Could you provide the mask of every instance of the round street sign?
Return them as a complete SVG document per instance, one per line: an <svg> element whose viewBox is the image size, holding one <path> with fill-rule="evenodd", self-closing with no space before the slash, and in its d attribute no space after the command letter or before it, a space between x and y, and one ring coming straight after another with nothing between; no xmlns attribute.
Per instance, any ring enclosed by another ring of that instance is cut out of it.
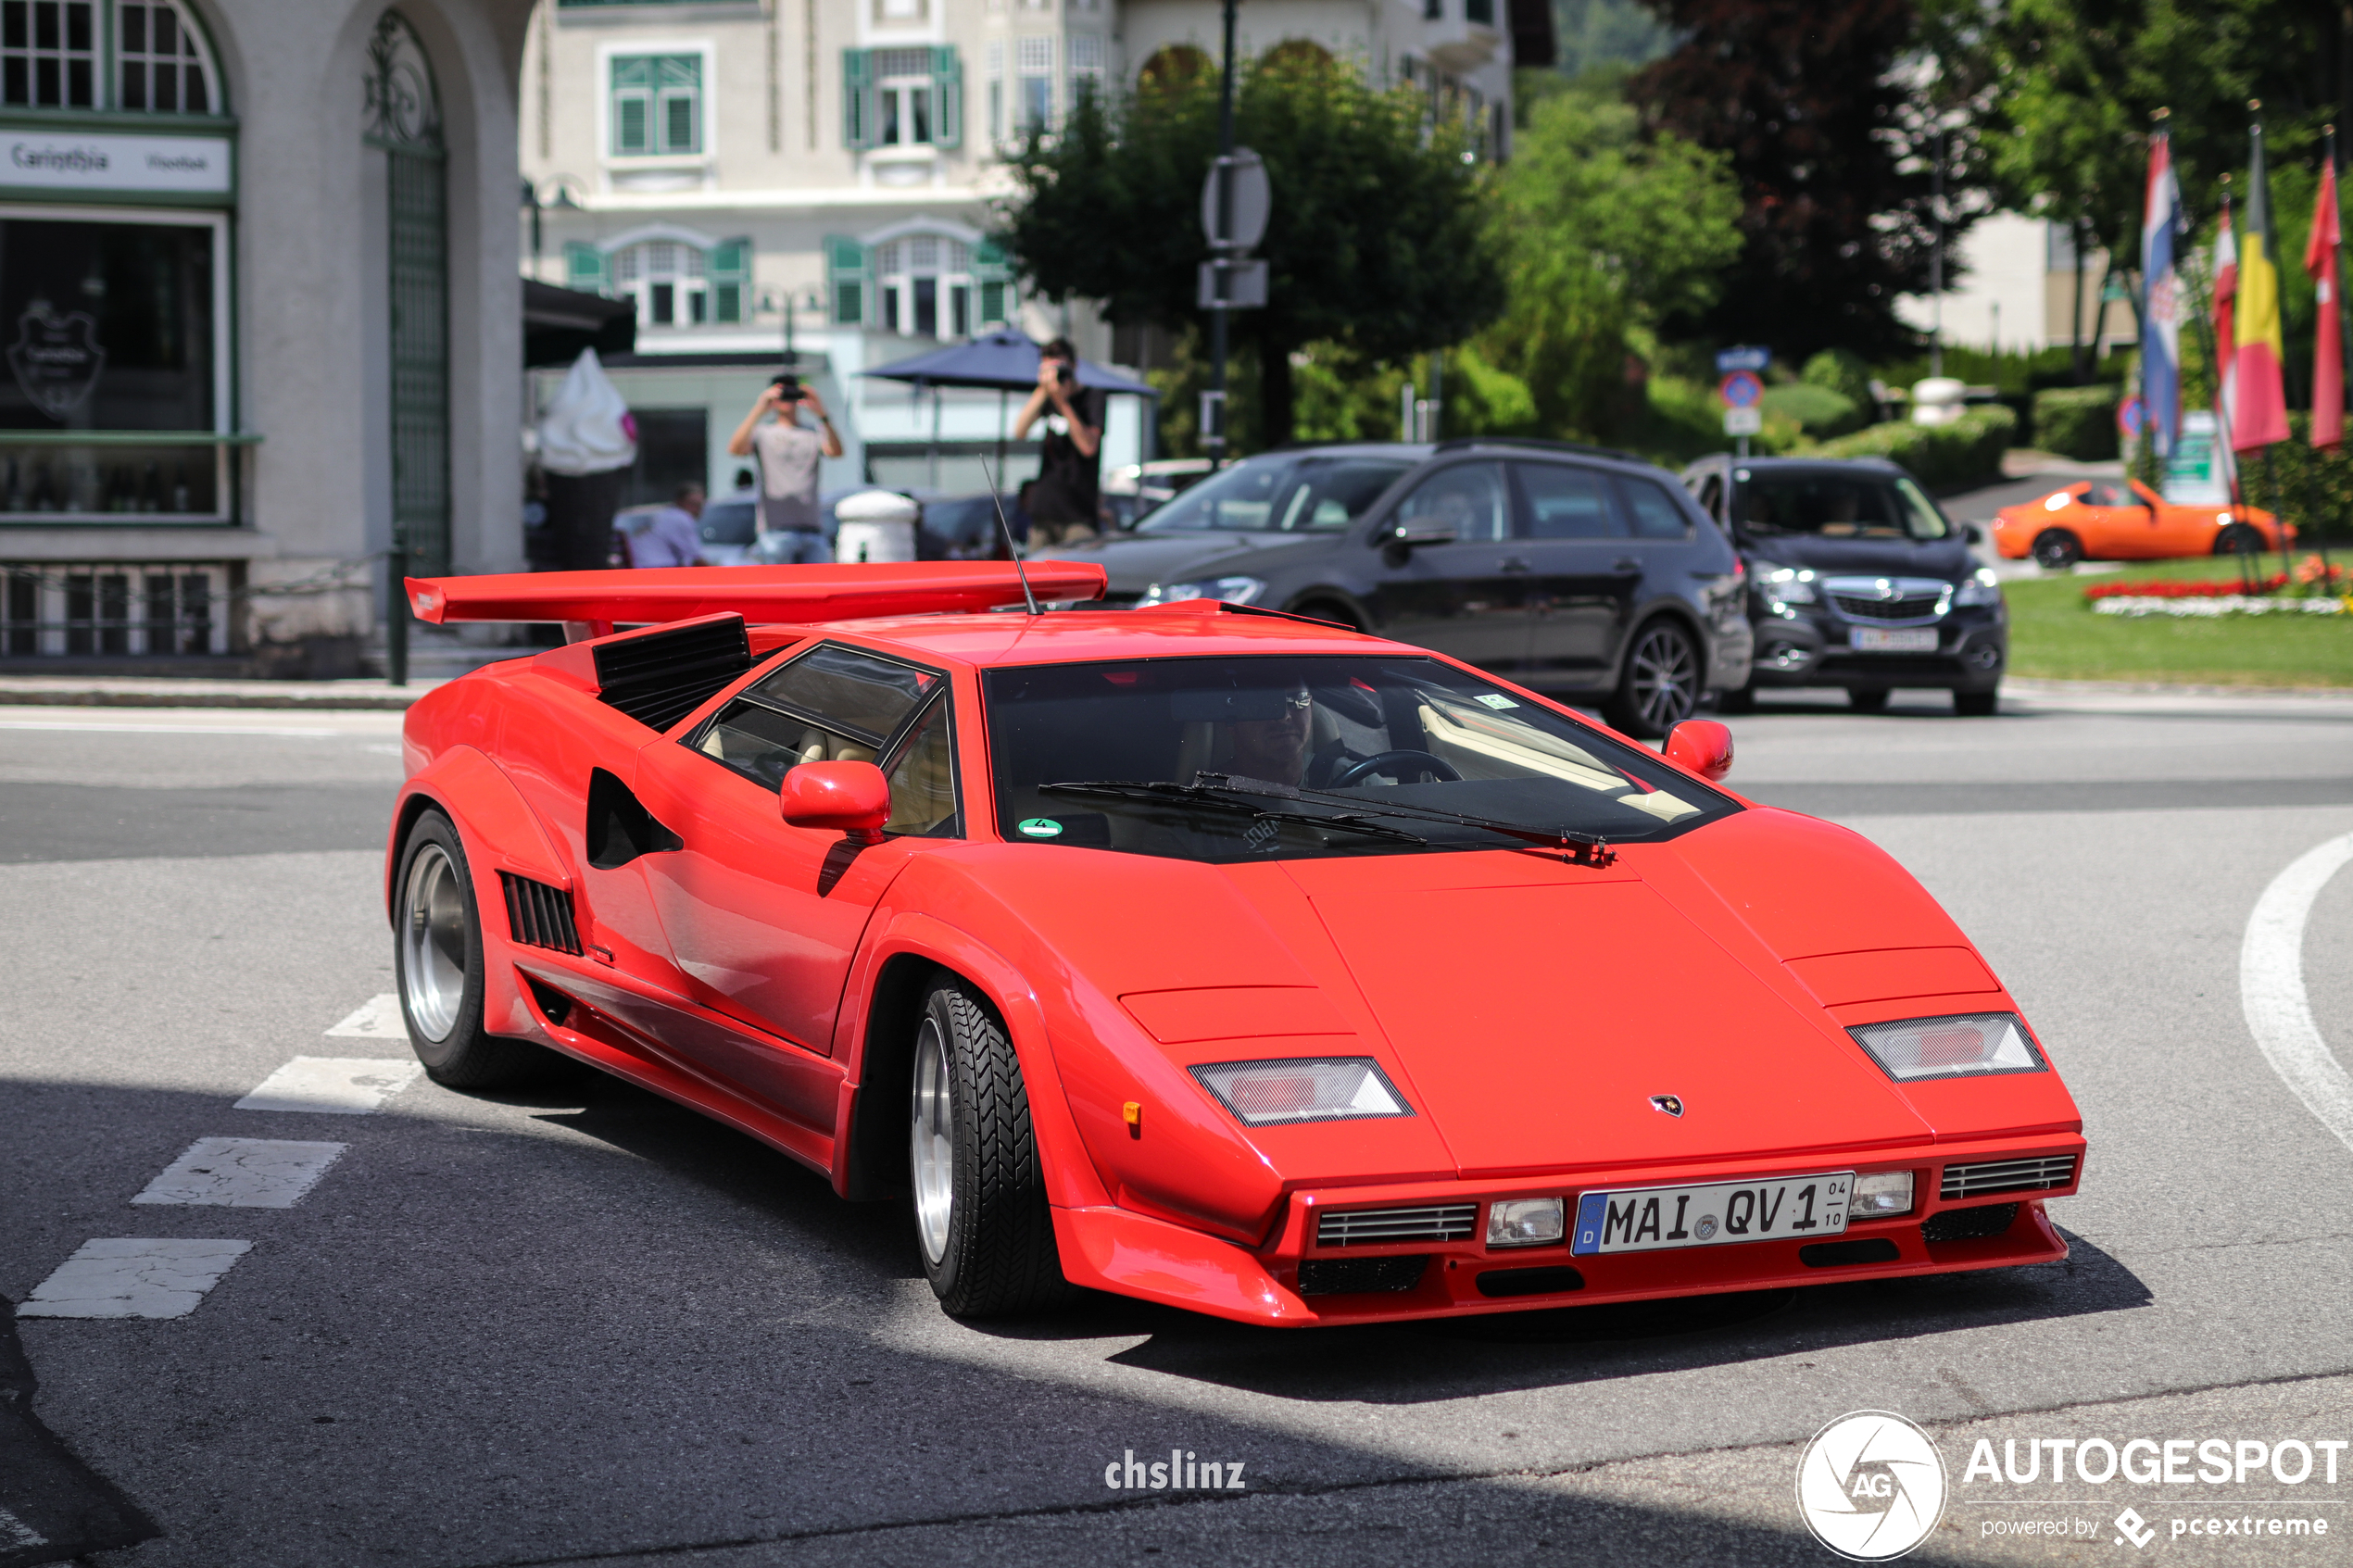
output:
<svg viewBox="0 0 2353 1568"><path fill-rule="evenodd" d="M2138 438L2147 422L2146 407L2144 399L2137 395L2127 398L2118 405L2115 419L2120 433L2128 438Z"/></svg>
<svg viewBox="0 0 2353 1568"><path fill-rule="evenodd" d="M1726 375L1719 384L1719 397L1729 408L1744 408L1755 406L1760 400L1764 389L1760 379L1754 371L1739 370Z"/></svg>

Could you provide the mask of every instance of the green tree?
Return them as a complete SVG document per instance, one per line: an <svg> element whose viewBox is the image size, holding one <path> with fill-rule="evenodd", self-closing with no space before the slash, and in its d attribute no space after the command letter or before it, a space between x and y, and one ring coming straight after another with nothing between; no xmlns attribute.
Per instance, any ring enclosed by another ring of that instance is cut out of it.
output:
<svg viewBox="0 0 2353 1568"><path fill-rule="evenodd" d="M1573 92L1550 96L1536 107L1499 182L1492 220L1495 244L1504 256L1507 303L1501 318L1476 340L1465 378L1485 420L1449 403L1449 429L1475 428L1482 423L1604 440L1616 438L1641 396L1628 362L1640 339L1671 315L1697 315L1716 300L1723 270L1741 251L1741 198L1725 158L1668 133L1642 139L1633 109L1606 96ZM1526 392L1517 397L1491 380L1498 373L1515 378Z"/></svg>
<svg viewBox="0 0 2353 1568"><path fill-rule="evenodd" d="M1271 445L1293 437L1293 354L1315 343L1366 362L1396 361L1468 337L1502 307L1502 278L1483 215L1481 167L1462 126L1426 123L1427 100L1410 91L1377 92L1352 68L1294 52L1261 60L1237 84L1237 139L1266 160L1274 214L1257 253L1270 264L1268 307L1234 314L1234 340L1255 353L1260 440ZM1120 97L1085 96L1055 133L1035 132L1009 161L1018 190L1001 212L1003 236L1023 272L1047 298L1097 298L1114 321L1156 323L1178 332L1197 321L1196 267L1208 254L1198 219L1198 192L1217 144L1217 77L1207 73Z"/></svg>

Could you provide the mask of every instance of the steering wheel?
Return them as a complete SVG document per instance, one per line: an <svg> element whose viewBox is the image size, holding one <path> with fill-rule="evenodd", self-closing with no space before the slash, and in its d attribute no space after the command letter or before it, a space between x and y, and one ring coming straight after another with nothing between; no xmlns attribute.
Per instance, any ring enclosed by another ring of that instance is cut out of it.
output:
<svg viewBox="0 0 2353 1568"><path fill-rule="evenodd" d="M1327 787L1334 789L1346 789L1373 775L1387 772L1396 773L1401 783L1407 782L1407 771L1400 765L1416 764L1409 771L1414 777L1428 775L1445 782L1458 782L1462 775L1453 766L1431 753L1416 749L1397 749L1378 753L1349 767Z"/></svg>

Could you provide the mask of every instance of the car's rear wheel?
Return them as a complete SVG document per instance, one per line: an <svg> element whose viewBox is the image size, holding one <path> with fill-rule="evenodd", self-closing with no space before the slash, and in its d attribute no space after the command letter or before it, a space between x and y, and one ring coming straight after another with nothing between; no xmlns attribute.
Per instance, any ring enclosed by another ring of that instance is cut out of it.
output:
<svg viewBox="0 0 2353 1568"><path fill-rule="evenodd" d="M435 809L421 812L405 837L395 883L395 971L402 1014L413 1051L434 1081L453 1088L480 1089L511 1086L546 1075L560 1060L529 1041L495 1036L484 1029L484 963L478 910L461 838L447 817Z"/></svg>
<svg viewBox="0 0 2353 1568"><path fill-rule="evenodd" d="M1699 654L1689 633L1675 621L1659 619L1641 628L1628 652L1617 689L1604 708L1604 718L1620 732L1642 738L1661 738L1696 709L1703 674Z"/></svg>
<svg viewBox="0 0 2353 1568"><path fill-rule="evenodd" d="M1850 688L1846 694L1850 707L1856 711L1866 713L1881 713L1889 706L1891 692L1885 689L1869 690Z"/></svg>
<svg viewBox="0 0 2353 1568"><path fill-rule="evenodd" d="M1076 1294L1061 1272L1026 1094L1016 1054L1001 1022L963 984L950 981L931 990L917 1023L912 1069L910 1168L919 1243L928 1281L946 1311L958 1316L983 1317L1034 1311L1063 1304Z"/></svg>
<svg viewBox="0 0 2353 1568"><path fill-rule="evenodd" d="M2213 546L2213 554L2218 557L2235 555L2260 555L2268 548L2264 535L2251 524L2239 522L2227 525L2218 532Z"/></svg>
<svg viewBox="0 0 2353 1568"><path fill-rule="evenodd" d="M2032 554L2037 564L2046 570L2057 571L2065 570L2084 558L2081 539L2070 530L2055 528L2045 530L2036 537L2032 547Z"/></svg>

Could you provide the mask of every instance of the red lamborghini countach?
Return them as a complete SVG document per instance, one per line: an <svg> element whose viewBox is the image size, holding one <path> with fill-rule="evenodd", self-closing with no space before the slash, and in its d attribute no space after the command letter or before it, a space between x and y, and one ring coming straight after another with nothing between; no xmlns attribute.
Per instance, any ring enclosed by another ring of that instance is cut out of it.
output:
<svg viewBox="0 0 2353 1568"><path fill-rule="evenodd" d="M1421 1318L2048 1262L2067 1255L2045 1202L2076 1190L2085 1147L2077 1109L2020 1010L1950 918L1893 859L1854 832L1729 794L1730 735L1688 722L1658 755L1532 694L1428 652L1302 618L1214 602L1030 613L1011 564L711 569L411 581L411 603L426 621L564 621L575 641L445 684L411 709L386 872L400 997L416 1052L440 1083L484 1087L524 1078L560 1051L704 1112L825 1173L844 1198L911 1199L925 1269L946 1311L976 1316L1038 1310L1087 1286L1268 1325ZM1099 565L1038 562L1030 576L1040 597L1082 601L1101 589Z"/></svg>

